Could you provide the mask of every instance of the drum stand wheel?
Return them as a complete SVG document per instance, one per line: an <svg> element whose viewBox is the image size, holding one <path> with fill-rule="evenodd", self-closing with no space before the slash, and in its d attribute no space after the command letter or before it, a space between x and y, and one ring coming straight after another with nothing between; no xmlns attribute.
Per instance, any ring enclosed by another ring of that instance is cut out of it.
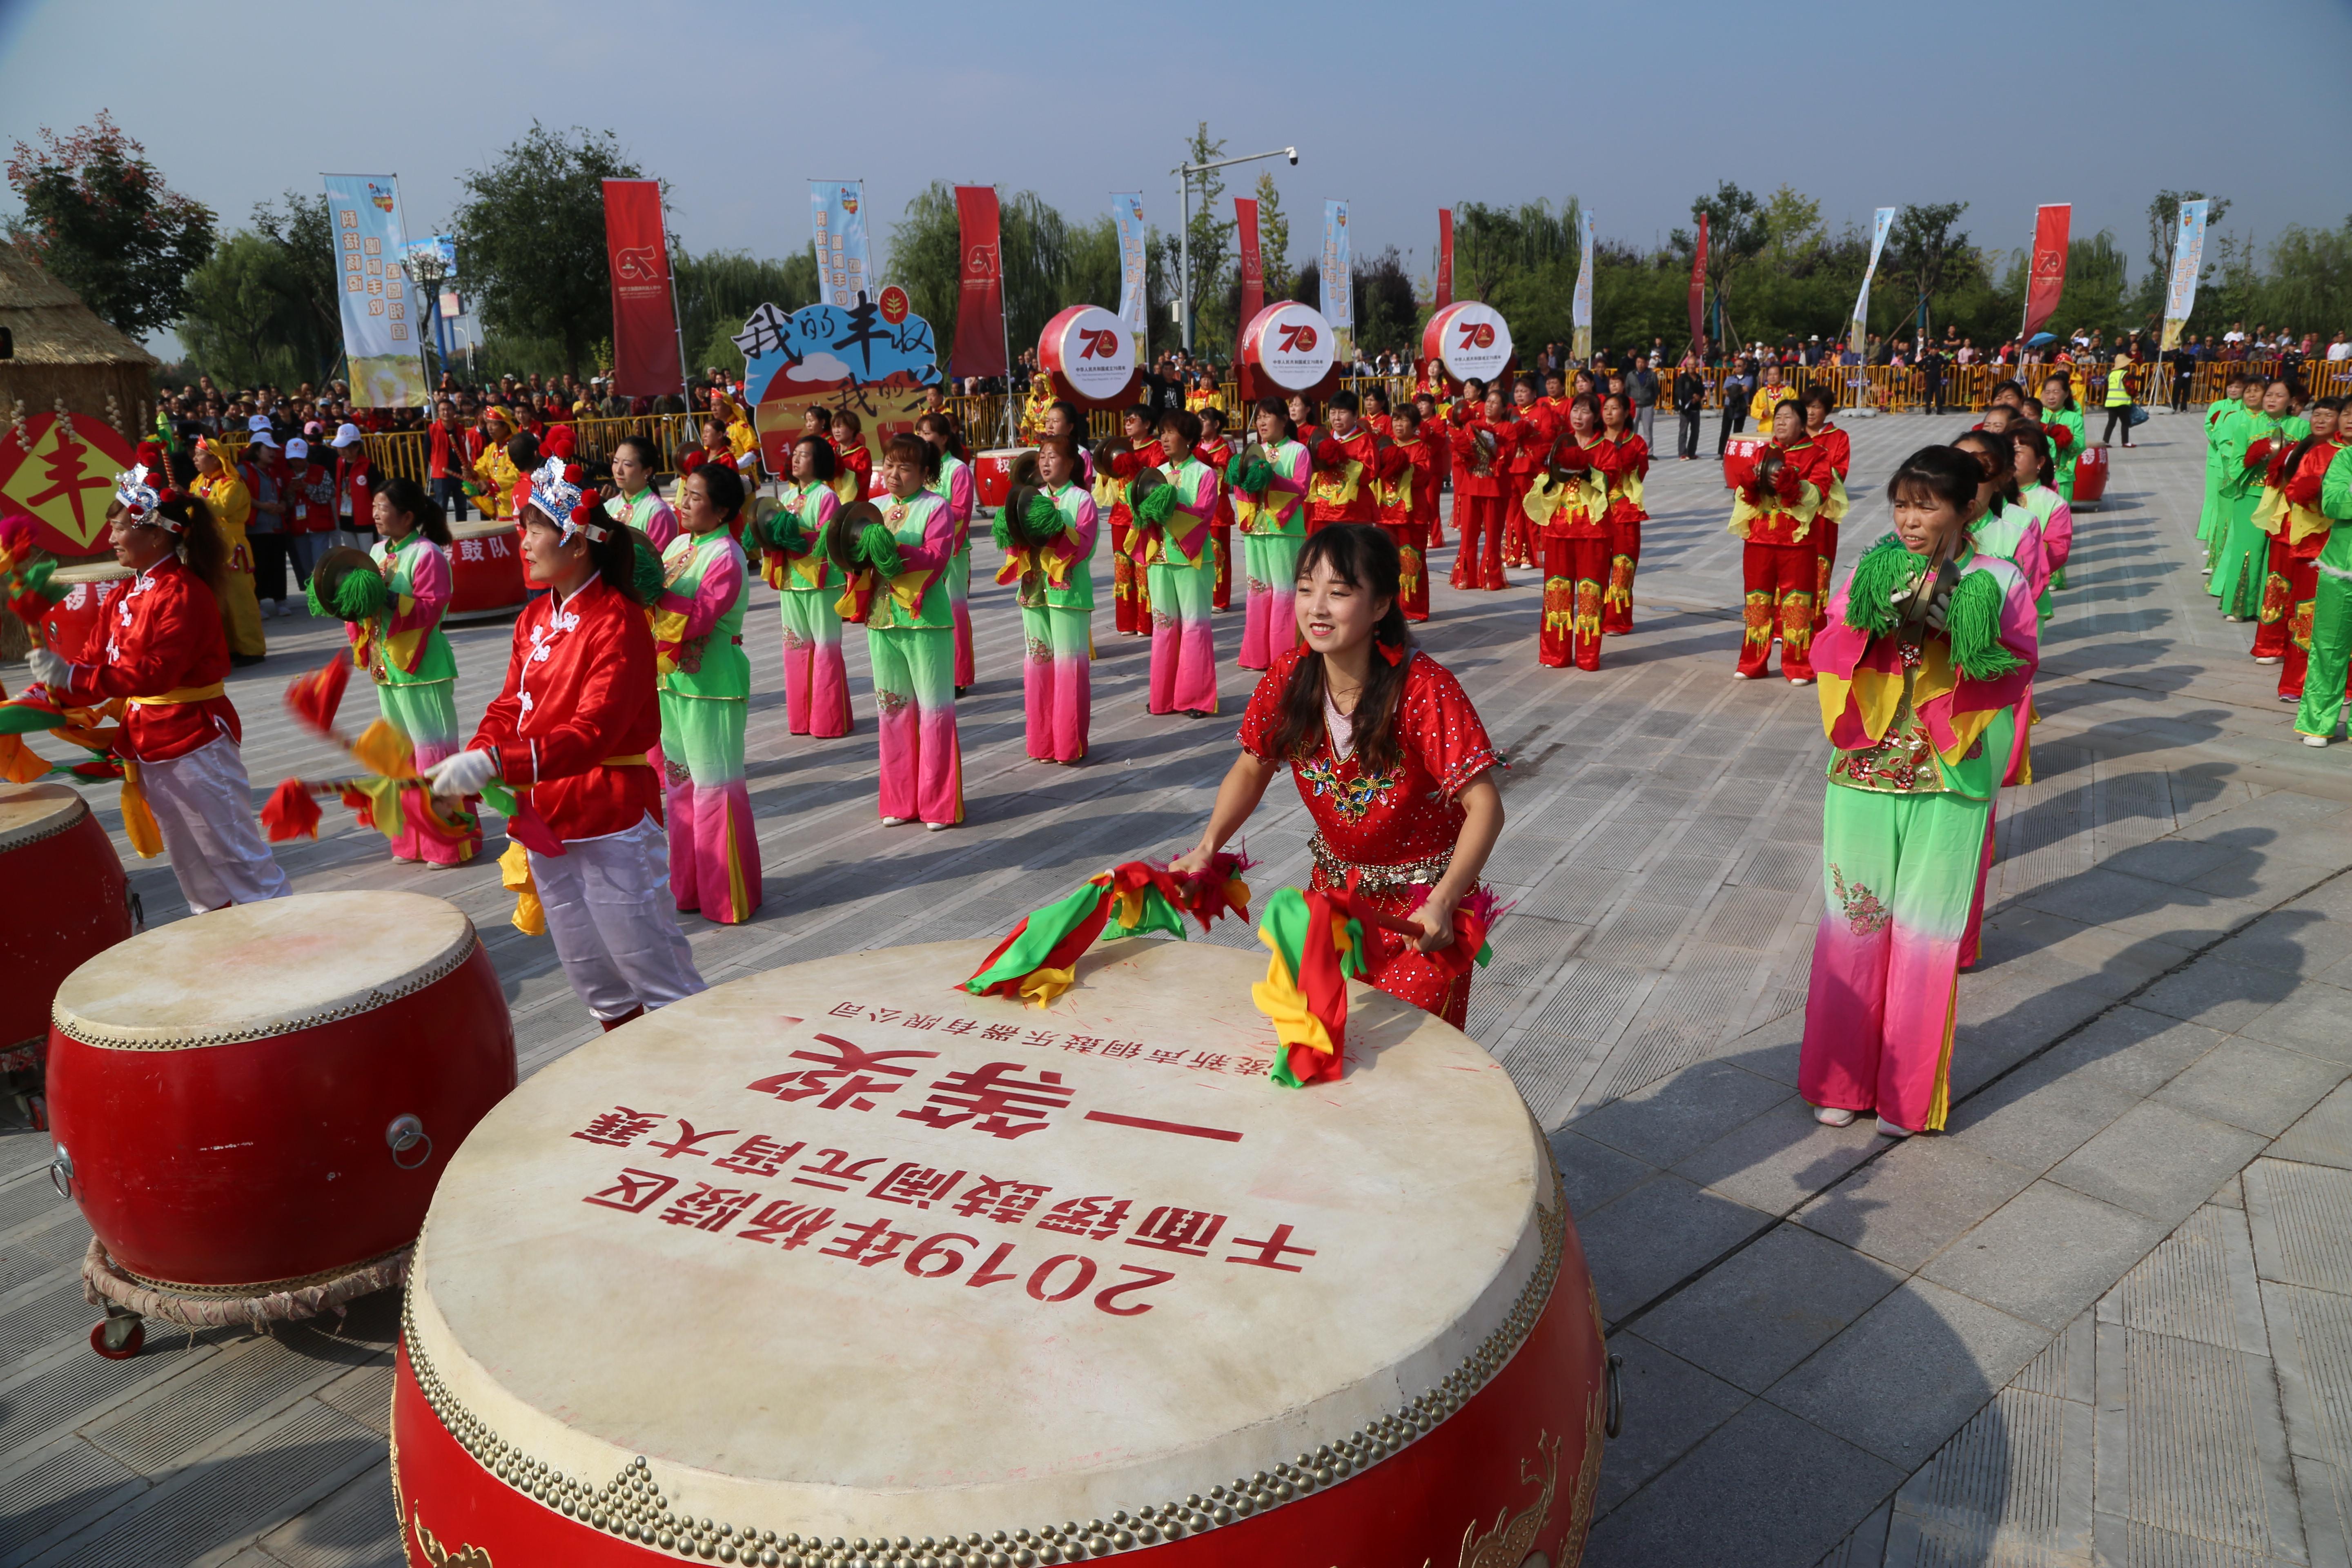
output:
<svg viewBox="0 0 2352 1568"><path fill-rule="evenodd" d="M91 1349L102 1357L112 1360L129 1359L137 1355L144 1344L143 1317L108 1302L107 1316L92 1327L89 1337Z"/></svg>

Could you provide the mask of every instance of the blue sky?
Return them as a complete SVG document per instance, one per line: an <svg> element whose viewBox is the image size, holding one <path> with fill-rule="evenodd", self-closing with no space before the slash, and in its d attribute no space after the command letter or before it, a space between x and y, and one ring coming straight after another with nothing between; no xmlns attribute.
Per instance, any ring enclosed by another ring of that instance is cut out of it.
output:
<svg viewBox="0 0 2352 1568"><path fill-rule="evenodd" d="M2137 0L2129 5L1999 0L1969 6L1905 4L1454 5L1386 1L1311 7L1094 5L649 5L586 0L243 8L119 0L0 0L0 144L111 110L176 184L238 225L254 203L290 187L315 193L320 170L398 174L413 231L445 221L465 170L484 165L532 121L611 127L639 163L673 184L676 226L692 249L741 247L772 255L810 242L806 177L864 177L879 239L913 192L933 178L1033 189L1073 215L1103 211L1111 190L1141 189L1152 222L1173 225L1172 167L1196 120L1240 153L1297 143L1300 165L1274 164L1299 258L1311 250L1325 197L1348 197L1358 253L1394 244L1428 268L1439 205L1581 196L1604 236L1646 246L1687 219L1690 198L1726 178L1765 193L1785 182L1820 199L1832 226L1900 201L1964 200L1979 244L2025 245L2036 203L2073 200L2078 237L2110 226L2137 267L2147 200L2158 187L2206 188L2234 199L2225 227L2268 237L2287 222L2337 225L2352 206L2344 157L2352 110L2340 74L2352 57L2352 5L2342 0Z"/></svg>

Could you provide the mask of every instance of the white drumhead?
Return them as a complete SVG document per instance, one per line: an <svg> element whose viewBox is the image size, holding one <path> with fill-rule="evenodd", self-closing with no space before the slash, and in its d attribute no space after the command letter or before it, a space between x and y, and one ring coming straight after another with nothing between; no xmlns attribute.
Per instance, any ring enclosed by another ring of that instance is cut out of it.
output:
<svg viewBox="0 0 2352 1568"><path fill-rule="evenodd" d="M59 1030L86 1044L143 1049L181 1048L266 1037L372 1009L431 984L464 963L477 942L467 916L443 900L404 891L351 891L306 894L215 910L134 936L81 964L59 987L51 1016Z"/></svg>
<svg viewBox="0 0 2352 1568"><path fill-rule="evenodd" d="M513 536L517 531L517 523L512 520L477 520L449 525L452 540L488 538L501 535Z"/></svg>
<svg viewBox="0 0 2352 1568"><path fill-rule="evenodd" d="M130 568L114 560L109 559L60 566L51 578L54 583L68 584L89 584L128 580L135 575Z"/></svg>
<svg viewBox="0 0 2352 1568"><path fill-rule="evenodd" d="M38 784L0 785L0 854L47 838L69 828L89 814L87 805L77 791L60 784Z"/></svg>
<svg viewBox="0 0 2352 1568"><path fill-rule="evenodd" d="M672 1508L751 1530L842 1537L1013 1532L1176 1501L1337 1443L1462 1374L1473 1387L1548 1290L1562 1218L1545 1146L1507 1076L1479 1047L1431 1015L1355 986L1346 1079L1294 1091L1264 1077L1275 1037L1250 1000L1264 959L1204 944L1118 942L1082 963L1080 984L1044 1012L951 989L989 951L967 942L867 952L753 975L665 1008L543 1068L473 1131L439 1184L412 1277L408 1348L442 1418L599 1486L642 1454ZM972 1077L993 1078L1027 1091L992 1126Z"/></svg>

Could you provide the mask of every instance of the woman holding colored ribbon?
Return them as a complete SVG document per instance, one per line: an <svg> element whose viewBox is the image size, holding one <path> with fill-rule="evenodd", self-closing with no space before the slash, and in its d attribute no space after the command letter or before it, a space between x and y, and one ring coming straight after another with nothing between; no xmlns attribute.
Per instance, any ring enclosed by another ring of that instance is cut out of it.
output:
<svg viewBox="0 0 2352 1568"><path fill-rule="evenodd" d="M1375 525L1331 524L1305 542L1297 563L1296 618L1302 645L1281 655L1258 683L1241 727L1242 753L1227 774L1198 845L1170 866L1175 876L1198 876L1247 820L1279 772L1286 765L1314 821L1312 889L1349 894L1376 918L1361 921L1364 951L1354 955L1365 981L1461 1028L1465 1022L1472 943L1456 940L1456 910L1476 893L1479 875L1504 826L1503 803L1489 773L1499 763L1473 705L1451 673L1413 646L1399 602L1401 560L1395 542Z"/></svg>
<svg viewBox="0 0 2352 1568"><path fill-rule="evenodd" d="M582 469L552 458L535 472L522 514L521 552L530 581L549 590L531 599L517 619L507 676L468 747L425 770L434 795L462 798L496 783L526 798L508 818L507 882L526 894L517 922L538 930L527 912L535 901L574 991L606 1029L705 988L668 902L662 785L649 758L661 738L654 638L645 608L661 594L659 564L632 528L609 517L583 489Z"/></svg>
<svg viewBox="0 0 2352 1568"><path fill-rule="evenodd" d="M205 501L157 483L142 466L120 477L109 515L110 542L118 562L136 574L79 650L31 649L30 674L60 706L123 705L121 730L111 747L123 767L122 811L126 834L142 858L165 851L192 914L287 895L291 889L260 835L240 747L241 721L223 687L231 661L215 590L226 568L226 547Z"/></svg>

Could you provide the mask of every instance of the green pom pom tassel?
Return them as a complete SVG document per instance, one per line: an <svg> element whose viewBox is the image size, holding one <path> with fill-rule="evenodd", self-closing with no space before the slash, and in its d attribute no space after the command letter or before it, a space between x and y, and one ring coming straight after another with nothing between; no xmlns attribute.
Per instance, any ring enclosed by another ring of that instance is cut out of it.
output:
<svg viewBox="0 0 2352 1568"><path fill-rule="evenodd" d="M1270 463L1262 458L1254 458L1244 467L1236 484L1237 489L1253 496L1262 495L1270 486L1273 477L1273 470Z"/></svg>
<svg viewBox="0 0 2352 1568"><path fill-rule="evenodd" d="M886 524L869 522L861 534L858 542L859 556L884 576L896 577L905 570L895 536Z"/></svg>
<svg viewBox="0 0 2352 1568"><path fill-rule="evenodd" d="M386 581L378 572L352 570L336 586L332 613L342 621L355 623L373 618L383 613L390 602L390 590Z"/></svg>
<svg viewBox="0 0 2352 1568"><path fill-rule="evenodd" d="M1886 534L1859 559L1848 583L1845 625L1870 637L1894 631L1899 619L1891 600L1896 589L1916 576L1923 563L1906 548L1897 535Z"/></svg>
<svg viewBox="0 0 2352 1568"><path fill-rule="evenodd" d="M1999 641L2000 622L2004 602L2004 590L1992 571L1968 572L1951 596L1947 615L1947 632L1950 639L1954 663L1970 680L1994 680L2022 668L2023 662Z"/></svg>
<svg viewBox="0 0 2352 1568"><path fill-rule="evenodd" d="M1155 525L1164 523L1175 509L1176 493L1173 486L1163 485L1149 493L1136 508L1136 516L1143 522Z"/></svg>
<svg viewBox="0 0 2352 1568"><path fill-rule="evenodd" d="M1024 530L1030 538L1040 542L1058 536L1066 531L1066 522L1059 510L1051 500L1038 495L1032 500L1024 516Z"/></svg>

